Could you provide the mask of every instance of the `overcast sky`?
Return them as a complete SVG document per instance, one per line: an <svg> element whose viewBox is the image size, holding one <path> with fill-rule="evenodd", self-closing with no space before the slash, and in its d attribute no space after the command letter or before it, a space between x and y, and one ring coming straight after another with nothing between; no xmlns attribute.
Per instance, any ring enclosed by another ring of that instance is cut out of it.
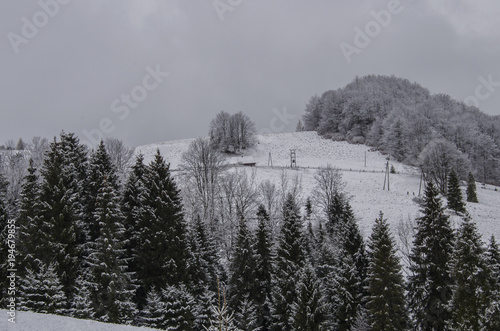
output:
<svg viewBox="0 0 500 331"><path fill-rule="evenodd" d="M36 134L51 138L62 130L76 133L83 140L91 141L100 135L117 137L134 146L155 142L207 135L209 121L220 111L247 113L256 123L259 131L292 131L311 95L344 86L358 76L373 74L393 75L418 82L433 93L446 93L456 99L476 102L485 113L500 115L500 4L498 0L401 0L399 6L396 0L217 0L194 1L140 0L2 0L0 4L0 108L0 145L9 139L29 139Z"/></svg>

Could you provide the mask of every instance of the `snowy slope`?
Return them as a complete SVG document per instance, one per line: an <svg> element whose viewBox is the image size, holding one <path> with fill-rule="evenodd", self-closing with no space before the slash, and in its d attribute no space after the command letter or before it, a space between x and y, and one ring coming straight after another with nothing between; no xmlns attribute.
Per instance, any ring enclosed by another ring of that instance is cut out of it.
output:
<svg viewBox="0 0 500 331"><path fill-rule="evenodd" d="M284 169L292 177L298 174L302 179L302 198L308 197L314 186L314 175L317 167L323 167L329 164L343 170L343 177L347 184L347 191L352 197L351 203L364 235L369 236L373 222L378 215L379 211L383 211L393 229L396 230L396 225L402 220L418 217L419 207L412 199L418 195L420 180L417 170L392 161L391 162L399 174L391 174L390 191L383 190L386 157L364 145L357 145L323 139L314 132L295 132L257 136L258 142L256 147L240 156L232 156L227 159L228 164L236 164L241 160L257 162L256 177L258 181L269 179L279 186L281 173ZM479 204L467 204L467 208L486 240L493 234L500 239L500 193L490 186L483 188L477 183ZM149 164L158 148L173 170L178 169L182 153L186 151L193 138L138 147L135 153L144 153L145 162ZM296 149L298 170L286 169L290 164L290 149ZM269 152L274 166L268 167ZM452 222L457 222L457 218L452 216ZM365 167L365 153L367 162ZM250 171L249 167L244 170Z"/></svg>
<svg viewBox="0 0 500 331"><path fill-rule="evenodd" d="M17 312L16 315L15 324L8 322L7 310L0 310L0 330L3 331L152 331L156 329L120 325L103 323L87 320L83 320L60 316L27 312Z"/></svg>

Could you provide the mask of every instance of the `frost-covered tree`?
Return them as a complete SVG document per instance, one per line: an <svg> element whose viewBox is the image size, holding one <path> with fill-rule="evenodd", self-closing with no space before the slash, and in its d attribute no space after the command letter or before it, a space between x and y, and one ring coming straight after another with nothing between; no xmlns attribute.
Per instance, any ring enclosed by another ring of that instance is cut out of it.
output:
<svg viewBox="0 0 500 331"><path fill-rule="evenodd" d="M195 306L194 299L185 286L183 285L178 286L172 285L173 286L168 286L161 290L162 296L162 303L164 304L163 311L163 319L162 328L174 331L186 331L195 330Z"/></svg>
<svg viewBox="0 0 500 331"><path fill-rule="evenodd" d="M166 304L163 300L162 293L155 289L151 289L147 294L146 299L146 303L141 313L139 320L140 325L160 329L164 327Z"/></svg>
<svg viewBox="0 0 500 331"><path fill-rule="evenodd" d="M254 274L256 266L255 255L252 243L251 244L252 237L246 223L246 221L241 215L239 226L238 234L231 260L230 269L230 275L228 291L229 295L229 305L237 314L241 312L241 304L245 298L253 302L258 288Z"/></svg>
<svg viewBox="0 0 500 331"><path fill-rule="evenodd" d="M309 100L306 106L305 112L306 112L303 116L304 126L304 130L308 131L312 131L317 129L319 125L321 119L322 105L321 98L314 94Z"/></svg>
<svg viewBox="0 0 500 331"><path fill-rule="evenodd" d="M182 155L182 159L180 167L184 170L186 175L185 180L194 189L190 192L192 201L193 208L199 209L203 220L207 221L213 227L215 212L216 200L219 188L218 186L221 175L225 168L225 157L217 150L212 148L209 141L205 139L199 138L192 142L186 152Z"/></svg>
<svg viewBox="0 0 500 331"><path fill-rule="evenodd" d="M87 191L85 192L86 204L86 212L85 216L88 230L88 238L89 242L94 242L99 236L99 231L100 227L93 216L96 210L97 197L105 179L114 190L118 190L118 179L115 168L107 151L103 141L102 140L96 150L91 153L88 170L87 183Z"/></svg>
<svg viewBox="0 0 500 331"><path fill-rule="evenodd" d="M327 328L329 307L326 299L324 295L324 290L320 281L317 277L313 267L309 262L303 267L299 273L296 288L296 298L293 303L291 308L292 320L292 326L294 330L308 330L315 331L324 330Z"/></svg>
<svg viewBox="0 0 500 331"><path fill-rule="evenodd" d="M81 268L83 247L86 241L85 232L86 227L81 217L84 211L83 202L85 198L87 155L86 147L80 143L78 138L73 134L67 134L62 132L58 143L55 139L46 155L41 172L40 215L49 227L39 250L40 254L39 258L46 266L55 261L55 269L62 284L67 298L70 302L75 291L75 282Z"/></svg>
<svg viewBox="0 0 500 331"><path fill-rule="evenodd" d="M255 123L251 121L249 117L241 112L231 115L226 112L222 111L211 121L209 130L210 144L212 148L224 152L233 152L252 147L255 143L255 133L256 135Z"/></svg>
<svg viewBox="0 0 500 331"><path fill-rule="evenodd" d="M257 286L255 297L257 308L257 317L258 325L265 329L269 328L271 323L270 308L270 301L272 297L272 285L273 263L273 245L270 228L270 219L264 206L260 205L257 212L258 226L255 235L254 249L255 253L255 269L254 273Z"/></svg>
<svg viewBox="0 0 500 331"><path fill-rule="evenodd" d="M7 297L7 291L9 280L7 277L8 275L7 270L11 268L6 264L8 263L9 249L9 244L8 240L9 228L15 233L15 224L9 224L8 215L5 205L4 201L5 197L5 191L7 183L2 174L0 172L0 278L0 307L5 308L6 301L4 301Z"/></svg>
<svg viewBox="0 0 500 331"><path fill-rule="evenodd" d="M69 315L76 318L83 319L95 319L95 309L94 309L92 285L90 282L91 277L89 274L89 270L85 270L85 274L80 275L76 280L76 287L77 289L71 304Z"/></svg>
<svg viewBox="0 0 500 331"><path fill-rule="evenodd" d="M379 217L375 221L368 245L369 251L369 260L367 276L368 292L366 308L367 307L369 317L370 329L374 331L391 331L406 330L408 319L405 295L404 282L401 271L401 265L397 253L396 243L389 229L388 224L381 211Z"/></svg>
<svg viewBox="0 0 500 331"><path fill-rule="evenodd" d="M444 213L438 191L431 180L426 187L421 218L417 218L417 229L410 257L410 268L411 274L408 280L408 293L409 307L417 328L432 330L443 330L450 319L450 309L448 304L451 298L453 281L450 268L451 255L453 250L453 234L448 217Z"/></svg>
<svg viewBox="0 0 500 331"><path fill-rule="evenodd" d="M303 245L303 238L301 221L298 212L298 208L293 195L289 193L286 199L283 210L283 222L276 252L275 275L273 282L273 302L272 311L273 321L272 330L286 330L291 329L291 305L294 301L297 282L295 276L305 264L305 249Z"/></svg>
<svg viewBox="0 0 500 331"><path fill-rule="evenodd" d="M329 299L332 309L333 321L336 330L347 331L351 329L355 322L357 315L362 309L360 305L361 299L359 296L359 289L361 280L351 255L347 253L344 249L340 248L338 252L337 259L326 279L328 288L330 292Z"/></svg>
<svg viewBox="0 0 500 331"><path fill-rule="evenodd" d="M500 329L500 252L494 236L492 236L485 252L485 259L490 272L490 279L489 279L491 291L490 292L489 302L485 316L485 325L486 330L495 330Z"/></svg>
<svg viewBox="0 0 500 331"><path fill-rule="evenodd" d="M20 286L21 297L20 300L20 307L26 310L41 313L63 315L66 313L67 299L63 290L63 287L56 272L55 264L52 263L47 266L40 261L36 271L31 269L27 269L25 277L21 279Z"/></svg>
<svg viewBox="0 0 500 331"><path fill-rule="evenodd" d="M479 202L477 197L476 188L476 184L474 176L472 173L473 172L469 172L467 184L467 188L466 192L467 196L467 202L477 203Z"/></svg>
<svg viewBox="0 0 500 331"><path fill-rule="evenodd" d="M104 322L130 324L135 314L135 306L133 302L134 288L132 284L132 275L128 272L123 239L124 231L123 222L124 218L121 212L119 203L120 199L112 183L105 178L99 189L96 201L96 209L94 213L94 221L98 226L99 235L95 241L91 243L87 260L89 266L92 300L96 318Z"/></svg>
<svg viewBox="0 0 500 331"><path fill-rule="evenodd" d="M205 296L207 290L213 293L217 292L217 277L225 278L225 272L220 262L220 257L214 240L207 228L205 224L198 215L192 227L190 235L192 257L190 278L190 290L196 295Z"/></svg>
<svg viewBox="0 0 500 331"><path fill-rule="evenodd" d="M108 137L104 141L104 145L106 146L106 150L116 170L118 177L123 178L134 153L134 148L130 148L125 145L122 140L115 138Z"/></svg>
<svg viewBox="0 0 500 331"><path fill-rule="evenodd" d="M158 151L153 161L147 166L144 182L144 188L141 198L141 208L139 212L140 219L139 224L139 245L137 255L137 276L140 287L138 294L139 304L144 303L145 295L153 288L162 288L168 285L188 284L189 279L188 275L189 269L188 263L191 257L187 235L187 228L183 213L180 192L170 172L170 168Z"/></svg>
<svg viewBox="0 0 500 331"><path fill-rule="evenodd" d="M469 168L469 162L465 156L460 152L454 144L441 138L440 140L433 140L424 148L419 156L419 163L422 170L426 175L429 178L434 181L441 193L446 194L448 177L452 169L456 169L459 176L465 176Z"/></svg>
<svg viewBox="0 0 500 331"><path fill-rule="evenodd" d="M448 179L447 196L448 202L447 207L453 210L457 213L466 213L465 205L463 201L462 193L460 187L460 182L458 176L454 170L451 170Z"/></svg>
<svg viewBox="0 0 500 331"><path fill-rule="evenodd" d="M137 258L139 250L139 246L140 238L139 239L140 229L139 225L141 205L141 195L143 194L144 184L144 175L146 171L146 167L143 162L144 157L141 153L136 158L135 164L132 167L125 184L122 193L120 207L125 220L123 220L124 232L123 236L124 240L125 257L127 256L128 271L134 274L137 270Z"/></svg>
<svg viewBox="0 0 500 331"><path fill-rule="evenodd" d="M243 297L243 298L239 304L238 310L235 312L234 317L236 327L240 330L245 331L258 331L263 329L258 326L257 308L254 300L250 299L250 295L248 294Z"/></svg>
<svg viewBox="0 0 500 331"><path fill-rule="evenodd" d="M485 323L486 311L489 305L490 291L490 271L484 257L484 251L482 242L475 223L467 217L462 223L458 229L457 236L451 261L451 274L454 280L453 291L453 295L450 302L451 318L449 325L452 330L480 330Z"/></svg>

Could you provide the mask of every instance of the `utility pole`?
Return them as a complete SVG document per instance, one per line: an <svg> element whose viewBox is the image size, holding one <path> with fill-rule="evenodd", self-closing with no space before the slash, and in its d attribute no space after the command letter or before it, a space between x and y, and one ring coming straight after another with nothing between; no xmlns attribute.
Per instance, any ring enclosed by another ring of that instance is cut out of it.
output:
<svg viewBox="0 0 500 331"><path fill-rule="evenodd" d="M296 160L296 151L295 149L291 149L290 152L290 158L291 162L290 167L292 168L297 167Z"/></svg>
<svg viewBox="0 0 500 331"><path fill-rule="evenodd" d="M367 152L365 151L364 165L366 169L367 163Z"/></svg>
<svg viewBox="0 0 500 331"><path fill-rule="evenodd" d="M269 166L273 167L272 156L271 157L271 152L269 152L268 161L268 166Z"/></svg>
<svg viewBox="0 0 500 331"><path fill-rule="evenodd" d="M390 181L389 174L390 176L389 163L390 159L391 158L387 157L386 169L384 179L384 183L383 190L385 190L386 183L387 181L387 188L389 192L390 190Z"/></svg>

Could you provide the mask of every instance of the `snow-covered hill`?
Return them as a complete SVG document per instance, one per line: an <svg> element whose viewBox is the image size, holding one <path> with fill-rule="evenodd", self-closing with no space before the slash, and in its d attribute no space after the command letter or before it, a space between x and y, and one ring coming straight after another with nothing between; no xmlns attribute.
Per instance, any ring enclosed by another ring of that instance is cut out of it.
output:
<svg viewBox="0 0 500 331"><path fill-rule="evenodd" d="M0 330L3 331L154 331L155 329L120 325L103 323L87 320L83 320L60 316L27 312L17 312L16 315L15 323L8 322L7 310L0 310Z"/></svg>
<svg viewBox="0 0 500 331"><path fill-rule="evenodd" d="M399 221L417 217L419 212L419 208L414 199L419 193L420 178L417 170L392 161L397 173L390 176L390 191L383 190L386 156L363 145L356 145L323 139L314 132L295 132L257 136L258 142L255 148L247 151L242 155L228 157L229 164L236 164L241 161L257 163L255 168L257 180L269 179L279 185L281 173L284 169L290 176L297 174L302 177L303 197L309 196L315 184L314 175L317 167L323 167L329 164L343 170L343 177L347 184L347 191L352 197L351 203L364 235L369 236L374 221L380 211L384 212L394 231ZM483 186L478 183L479 204L467 204L467 208L486 240L493 234L500 239L500 192L491 186ZM144 154L146 163L150 162L158 148L173 170L178 169L182 154L194 139L186 139L137 147L136 152ZM285 168L290 166L290 149L296 149L298 169ZM273 167L268 166L269 154L271 155ZM452 215L451 222L458 222L458 218Z"/></svg>

